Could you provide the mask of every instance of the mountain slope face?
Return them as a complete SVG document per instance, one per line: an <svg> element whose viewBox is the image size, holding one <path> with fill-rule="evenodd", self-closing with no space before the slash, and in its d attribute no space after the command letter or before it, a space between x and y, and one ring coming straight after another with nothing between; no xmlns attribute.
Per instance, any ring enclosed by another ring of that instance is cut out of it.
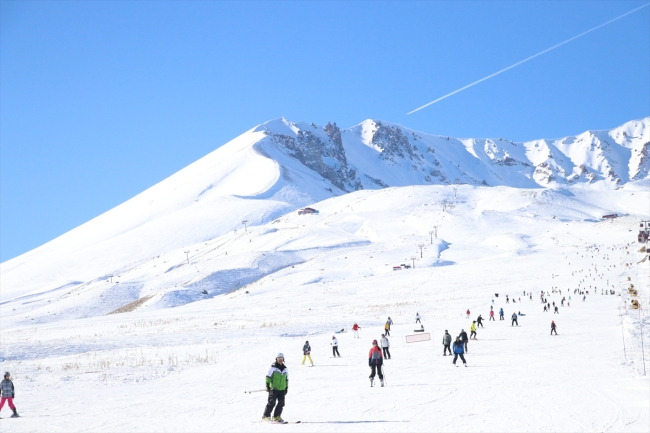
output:
<svg viewBox="0 0 650 433"><path fill-rule="evenodd" d="M243 220L249 225L265 224L299 207L358 190L412 185L461 184L525 188L560 187L583 184L595 188L613 189L650 177L650 117L607 131L589 131L574 137L517 143L503 139L459 139L429 135L383 121L369 120L344 131L331 122L323 127L281 119L270 121L250 130L132 199L42 246L1 264L2 301L48 290L60 290L94 281L108 281L123 270L132 269L164 253L211 241L227 233L241 231ZM293 258L285 258L281 263L291 263ZM274 264L267 269L274 269L281 264Z"/></svg>
<svg viewBox="0 0 650 433"><path fill-rule="evenodd" d="M609 131L588 131L577 136L551 140L544 139L527 142L515 142L504 139L457 139L449 137L434 136L382 121L368 120L352 128L341 130L333 123L321 128L313 124L293 123L284 119L268 122L259 128L269 137L256 145L267 151L271 146L297 160L317 173L339 190L347 191L419 184L450 184L499 185L518 187L549 187L603 181L604 186L617 187L632 181L647 178L650 168L650 118L630 122Z"/></svg>

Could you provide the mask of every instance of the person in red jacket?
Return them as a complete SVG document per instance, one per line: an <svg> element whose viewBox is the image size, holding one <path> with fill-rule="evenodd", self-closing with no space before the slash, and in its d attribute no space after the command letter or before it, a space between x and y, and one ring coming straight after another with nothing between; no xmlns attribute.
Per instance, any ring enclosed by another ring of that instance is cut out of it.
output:
<svg viewBox="0 0 650 433"><path fill-rule="evenodd" d="M373 386L374 380L375 375L378 374L382 388L384 385L383 374L382 370L383 360L382 352L378 345L377 339L372 341L372 347L369 352L369 365L371 369L371 373L369 377L370 378L371 386Z"/></svg>
<svg viewBox="0 0 650 433"><path fill-rule="evenodd" d="M354 334L354 338L359 338L359 335L358 330L361 328L356 324L358 323L354 323L353 327L352 328Z"/></svg>
<svg viewBox="0 0 650 433"><path fill-rule="evenodd" d="M491 317L488 319L494 321L495 320L494 317L494 312L495 311L491 310L489 316Z"/></svg>
<svg viewBox="0 0 650 433"><path fill-rule="evenodd" d="M465 318L470 318L470 310L468 309L466 313L467 317Z"/></svg>

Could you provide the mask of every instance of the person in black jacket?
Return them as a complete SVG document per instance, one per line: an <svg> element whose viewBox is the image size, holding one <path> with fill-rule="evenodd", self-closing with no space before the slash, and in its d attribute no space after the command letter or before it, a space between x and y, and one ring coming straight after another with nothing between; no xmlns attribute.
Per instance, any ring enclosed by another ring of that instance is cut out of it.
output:
<svg viewBox="0 0 650 433"><path fill-rule="evenodd" d="M468 353L468 341L469 339L467 333L462 328L460 335L459 333L459 337L464 346L464 352L467 353Z"/></svg>
<svg viewBox="0 0 650 433"><path fill-rule="evenodd" d="M443 356L446 356L447 351L449 351L449 355L453 355L450 347L452 339L451 335L448 332L448 330L445 330L445 333L443 337L443 341L442 342L444 347L443 350Z"/></svg>
<svg viewBox="0 0 650 433"><path fill-rule="evenodd" d="M477 327L484 327L482 323L483 319L484 320L481 315L479 315L476 322L477 322Z"/></svg>
<svg viewBox="0 0 650 433"><path fill-rule="evenodd" d="M310 345L308 341L306 341L303 347L303 359L301 365L305 364L306 359L309 359L312 367L313 365L313 361L310 355L311 351L311 349Z"/></svg>
<svg viewBox="0 0 650 433"><path fill-rule="evenodd" d="M511 317L512 321L511 326L514 326L516 324L518 326L519 326L518 322L518 318L516 313L513 313Z"/></svg>

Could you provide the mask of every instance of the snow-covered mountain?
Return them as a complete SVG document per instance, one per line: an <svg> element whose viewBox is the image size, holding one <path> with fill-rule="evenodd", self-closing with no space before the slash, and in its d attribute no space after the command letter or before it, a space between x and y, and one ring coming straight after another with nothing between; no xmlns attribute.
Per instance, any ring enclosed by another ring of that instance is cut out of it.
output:
<svg viewBox="0 0 650 433"><path fill-rule="evenodd" d="M353 191L410 185L461 184L526 188L579 188L616 189L649 177L650 117L606 131L589 131L574 137L518 143L504 139L460 139L430 135L383 121L367 120L356 126L342 130L333 122L323 126L280 119L269 121L250 130L132 199L46 244L1 265L2 291L2 301L27 294L72 287L98 280L104 281L126 269L131 269L164 253L215 239L227 233L243 229L243 219L253 226L268 223L294 209Z"/></svg>

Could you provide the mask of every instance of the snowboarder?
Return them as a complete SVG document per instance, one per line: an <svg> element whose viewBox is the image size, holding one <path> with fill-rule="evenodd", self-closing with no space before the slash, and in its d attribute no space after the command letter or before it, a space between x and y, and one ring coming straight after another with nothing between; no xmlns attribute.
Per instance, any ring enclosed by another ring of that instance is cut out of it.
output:
<svg viewBox="0 0 650 433"><path fill-rule="evenodd" d="M484 327L482 323L483 320L482 315L479 315L476 322L477 322L477 327Z"/></svg>
<svg viewBox="0 0 650 433"><path fill-rule="evenodd" d="M470 317L470 310L468 309L466 313L466 318L469 319Z"/></svg>
<svg viewBox="0 0 650 433"><path fill-rule="evenodd" d="M420 329L416 329L412 332L424 332L424 328L422 324Z"/></svg>
<svg viewBox="0 0 650 433"><path fill-rule="evenodd" d="M494 321L495 321L494 316L494 311L491 310L489 315L489 317L490 315L489 320Z"/></svg>
<svg viewBox="0 0 650 433"><path fill-rule="evenodd" d="M442 343L444 347L443 350L443 356L446 356L447 352L448 351L449 351L449 355L452 355L451 349L450 347L452 338L450 334L449 335L448 330L445 330L445 333L443 337Z"/></svg>
<svg viewBox="0 0 650 433"><path fill-rule="evenodd" d="M505 320L504 317L504 311L502 307L499 312L500 320Z"/></svg>
<svg viewBox="0 0 650 433"><path fill-rule="evenodd" d="M284 362L284 355L278 352L275 362L271 366L266 376L266 389L268 393L268 402L265 409L262 421L281 423L286 423L281 417L282 410L285 404L285 397L288 392L288 370ZM273 410L273 419L271 419L271 413Z"/></svg>
<svg viewBox="0 0 650 433"><path fill-rule="evenodd" d="M301 365L304 365L307 358L308 358L311 364L311 366L314 366L313 361L310 355L311 349L310 345L308 341L306 341L303 347L303 359Z"/></svg>
<svg viewBox="0 0 650 433"><path fill-rule="evenodd" d="M383 352L383 357L387 359L391 359L390 350L389 352L390 343L388 339L383 333L381 337L381 345Z"/></svg>
<svg viewBox="0 0 650 433"><path fill-rule="evenodd" d="M555 306L554 309L554 314L559 314L558 307L559 306Z"/></svg>
<svg viewBox="0 0 650 433"><path fill-rule="evenodd" d="M553 335L554 331L556 336L557 335L556 326L555 322L553 320L551 323L551 334L549 335Z"/></svg>
<svg viewBox="0 0 650 433"><path fill-rule="evenodd" d="M516 313L513 313L511 317L512 321L511 326L514 326L516 322L517 327L518 326L519 326L518 322L518 318Z"/></svg>
<svg viewBox="0 0 650 433"><path fill-rule="evenodd" d="M390 323L387 321L385 324L384 328L385 330L385 335L389 336L390 334Z"/></svg>
<svg viewBox="0 0 650 433"><path fill-rule="evenodd" d="M12 418L20 417L12 400L15 398L15 392L14 385L11 379L11 376L9 372L5 372L4 376L4 380L0 384L0 390L1 394L0 403L0 411L5 404L5 400L7 402L9 407L13 411Z"/></svg>
<svg viewBox="0 0 650 433"><path fill-rule="evenodd" d="M382 353L378 346L377 340L373 340L372 347L369 352L369 365L371 369L371 373L369 377L372 386L373 386L374 380L375 375L378 374L382 388L384 385L383 375L382 368L383 362Z"/></svg>
<svg viewBox="0 0 650 433"><path fill-rule="evenodd" d="M469 341L467 334L464 330L465 329L461 329L461 334L460 332L459 337L464 346L464 349L465 353L468 353L468 339Z"/></svg>
<svg viewBox="0 0 650 433"><path fill-rule="evenodd" d="M456 365L457 358L460 357L465 367L467 367L465 357L464 359L463 343L460 339L460 337L456 337L456 339L453 345L454 358L452 364Z"/></svg>
<svg viewBox="0 0 650 433"><path fill-rule="evenodd" d="M476 321L473 321L470 327L470 339L472 339L472 336L476 341Z"/></svg>
<svg viewBox="0 0 650 433"><path fill-rule="evenodd" d="M421 317L418 312L417 314L416 312L416 322L414 323L421 323Z"/></svg>
<svg viewBox="0 0 650 433"><path fill-rule="evenodd" d="M358 331L360 328L357 323L354 323L353 327L352 328L354 336L354 338L359 338L359 333Z"/></svg>
<svg viewBox="0 0 650 433"><path fill-rule="evenodd" d="M340 355L338 349L338 341L334 335L332 338L332 344L331 342L333 353L333 357L340 357Z"/></svg>

